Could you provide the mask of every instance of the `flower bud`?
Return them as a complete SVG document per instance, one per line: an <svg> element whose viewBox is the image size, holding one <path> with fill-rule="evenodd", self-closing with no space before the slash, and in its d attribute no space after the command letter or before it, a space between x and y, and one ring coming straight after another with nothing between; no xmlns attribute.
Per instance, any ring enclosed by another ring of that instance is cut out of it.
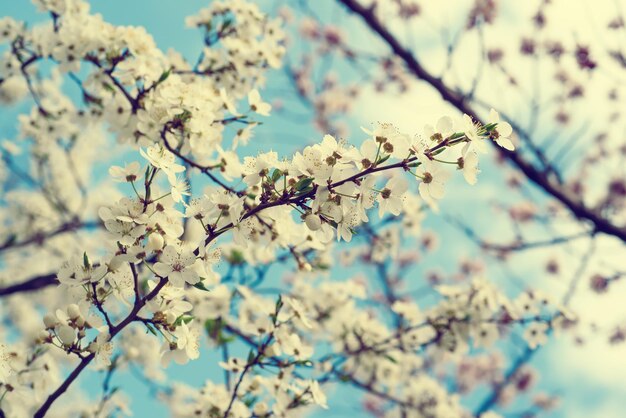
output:
<svg viewBox="0 0 626 418"><path fill-rule="evenodd" d="M158 233L151 233L148 238L148 242L146 248L147 249L151 251L157 251L162 249L164 244L164 240L162 235Z"/></svg>
<svg viewBox="0 0 626 418"><path fill-rule="evenodd" d="M82 316L78 316L75 320L75 322L78 327L83 328L85 324L85 320Z"/></svg>
<svg viewBox="0 0 626 418"><path fill-rule="evenodd" d="M57 335L61 341L65 346L70 346L75 341L76 335L74 328L68 325L61 325L57 330Z"/></svg>
<svg viewBox="0 0 626 418"><path fill-rule="evenodd" d="M49 332L45 330L43 330L39 332L38 336L38 340L41 344L42 343L48 340L49 336Z"/></svg>
<svg viewBox="0 0 626 418"><path fill-rule="evenodd" d="M310 263L306 262L302 262L298 264L298 267L301 272L302 271L308 272L312 271L312 267Z"/></svg>
<svg viewBox="0 0 626 418"><path fill-rule="evenodd" d="M57 318L53 315L49 313L44 316L43 321L46 328L47 329L51 329L55 328L58 323L58 322Z"/></svg>
<svg viewBox="0 0 626 418"><path fill-rule="evenodd" d="M80 309L77 304L70 304L67 308L67 313L70 319L75 320L81 315L80 310Z"/></svg>
<svg viewBox="0 0 626 418"><path fill-rule="evenodd" d="M305 222L308 228L312 231L316 231L320 229L322 224L319 216L314 214L310 214L305 217Z"/></svg>

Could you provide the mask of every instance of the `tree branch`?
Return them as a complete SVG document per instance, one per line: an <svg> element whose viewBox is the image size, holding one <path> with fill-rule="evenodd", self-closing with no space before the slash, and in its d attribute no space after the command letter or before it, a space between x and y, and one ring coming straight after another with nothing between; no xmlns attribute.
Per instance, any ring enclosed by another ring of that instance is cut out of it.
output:
<svg viewBox="0 0 626 418"><path fill-rule="evenodd" d="M442 79L435 77L420 64L411 51L402 46L398 39L385 27L375 15L373 10L365 7L355 0L337 0L349 10L361 17L367 26L374 32L383 39L396 56L403 60L408 70L417 78L427 83L440 93L443 99L461 112L469 115L477 121L481 120L468 102L465 96L453 90L443 83ZM596 231L616 237L626 243L626 228L618 226L592 209L588 208L579 198L558 184L554 184L546 174L538 170L534 166L524 159L520 153L508 151L496 146L500 155L516 167L533 183L563 204L575 218L591 222Z"/></svg>
<svg viewBox="0 0 626 418"><path fill-rule="evenodd" d="M31 292L36 291L41 289L58 283L56 278L57 274L55 273L52 273L34 277L23 282L7 286L7 287L0 288L0 297L4 296L8 296L16 293L25 292Z"/></svg>
<svg viewBox="0 0 626 418"><path fill-rule="evenodd" d="M91 361L95 358L95 354L91 353L87 357L83 358L78 365L53 393L49 396L45 402L37 411L34 415L34 418L43 418L52 405L69 387ZM137 315L143 306L157 295L161 289L167 284L167 278L161 278L159 282L155 288L135 305L127 317L117 325L111 328L110 337L111 340L128 325L137 319Z"/></svg>
<svg viewBox="0 0 626 418"><path fill-rule="evenodd" d="M99 221L84 221L75 220L61 224L55 229L49 232L38 232L31 236L20 241L17 241L14 236L10 237L0 244L0 253L9 250L26 246L32 244L37 244L42 245L46 239L54 237L54 236L68 232L74 232L80 229L87 228L85 229L96 228L101 225Z"/></svg>

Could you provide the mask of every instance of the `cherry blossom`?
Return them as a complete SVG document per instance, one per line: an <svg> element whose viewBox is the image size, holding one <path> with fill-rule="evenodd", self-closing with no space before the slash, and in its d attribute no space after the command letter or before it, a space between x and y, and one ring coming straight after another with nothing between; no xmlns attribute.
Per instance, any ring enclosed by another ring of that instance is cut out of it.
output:
<svg viewBox="0 0 626 418"><path fill-rule="evenodd" d="M379 215L381 218L386 211L396 216L400 214L402 207L402 200L404 195L408 189L408 181L402 177L394 177L389 180L378 196L377 199L379 207Z"/></svg>
<svg viewBox="0 0 626 418"><path fill-rule="evenodd" d="M491 109L489 117L490 122L497 124L495 131L493 131L491 135L497 144L506 149L512 152L515 148L510 138L511 134L513 133L513 129L509 123L505 121L501 121L498 112L493 109Z"/></svg>
<svg viewBox="0 0 626 418"><path fill-rule="evenodd" d="M171 359L172 360L179 364L186 364L189 360L193 360L199 357L199 331L193 327L190 327L183 321L172 334L177 342L169 344L164 344L162 358L162 364L167 365Z"/></svg>
<svg viewBox="0 0 626 418"><path fill-rule="evenodd" d="M251 109L255 112L259 114L264 116L268 116L272 106L268 103L262 101L260 94L257 89L252 89L248 95L248 101Z"/></svg>
<svg viewBox="0 0 626 418"><path fill-rule="evenodd" d="M185 283L194 284L199 281L198 275L191 267L196 261L196 256L190 251L184 250L180 251L172 245L168 245L163 250L158 262L153 265L154 272L162 277L168 277L173 286L178 287L182 287Z"/></svg>
<svg viewBox="0 0 626 418"><path fill-rule="evenodd" d="M113 166L109 169L109 173L115 181L126 182L131 182L139 180L141 177L141 168L139 163L135 161L125 166L126 167Z"/></svg>

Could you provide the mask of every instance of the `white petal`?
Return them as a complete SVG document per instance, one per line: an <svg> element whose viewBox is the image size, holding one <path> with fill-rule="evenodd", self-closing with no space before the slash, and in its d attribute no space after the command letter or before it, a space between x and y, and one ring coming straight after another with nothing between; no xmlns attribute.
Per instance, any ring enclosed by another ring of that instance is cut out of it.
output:
<svg viewBox="0 0 626 418"><path fill-rule="evenodd" d="M500 119L498 112L494 109L492 108L490 111L489 119L488 120L492 123L497 123L501 120Z"/></svg>
<svg viewBox="0 0 626 418"><path fill-rule="evenodd" d="M448 116L442 116L438 121L436 127L438 131L438 132L443 133L451 132L453 129L453 123L452 119Z"/></svg>
<svg viewBox="0 0 626 418"><path fill-rule="evenodd" d="M497 130L501 137L508 137L512 134L513 130L511 125L507 122L499 122L497 126Z"/></svg>
<svg viewBox="0 0 626 418"><path fill-rule="evenodd" d="M160 259L164 262L168 264L171 264L175 262L178 258L178 254L174 246L170 245L166 246L161 255Z"/></svg>
<svg viewBox="0 0 626 418"><path fill-rule="evenodd" d="M436 199L440 199L444 197L445 193L445 190L444 185L442 182L434 181L428 185L429 192L432 197Z"/></svg>
<svg viewBox="0 0 626 418"><path fill-rule="evenodd" d="M177 271L174 271L170 273L168 277L170 282L172 286L177 287L183 287L185 283L184 279L181 273Z"/></svg>
<svg viewBox="0 0 626 418"><path fill-rule="evenodd" d="M158 262L153 265L153 269L155 273L162 277L166 277L170 275L171 274L173 270L171 266L167 264L160 262Z"/></svg>
<svg viewBox="0 0 626 418"><path fill-rule="evenodd" d="M496 139L496 143L503 148L504 148L512 152L515 148L512 142L509 138L504 137L500 137Z"/></svg>
<svg viewBox="0 0 626 418"><path fill-rule="evenodd" d="M254 89L250 91L248 95L248 101L251 106L254 105L260 101L260 94L257 89Z"/></svg>
<svg viewBox="0 0 626 418"><path fill-rule="evenodd" d="M185 282L186 282L192 285L198 283L199 281L199 277L198 275L195 271L191 270L186 270L182 272L181 271L181 276Z"/></svg>

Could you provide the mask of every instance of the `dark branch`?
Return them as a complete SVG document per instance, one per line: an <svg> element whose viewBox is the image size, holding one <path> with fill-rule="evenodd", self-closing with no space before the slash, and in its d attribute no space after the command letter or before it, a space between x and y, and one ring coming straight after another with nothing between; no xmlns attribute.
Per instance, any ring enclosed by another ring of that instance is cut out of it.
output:
<svg viewBox="0 0 626 418"><path fill-rule="evenodd" d="M33 292L52 285L58 284L56 277L56 273L52 273L35 277L23 282L7 286L7 287L0 288L0 296L8 296L16 293L27 292Z"/></svg>
<svg viewBox="0 0 626 418"><path fill-rule="evenodd" d="M393 53L403 60L408 70L419 79L429 84L439 92L444 100L452 105L458 110L470 116L477 121L481 121L476 112L472 109L464 95L453 90L443 83L442 79L435 77L420 64L411 51L402 46L399 41L375 15L373 10L365 7L355 0L337 0L351 11L360 16L369 28L384 40L387 45L392 49ZM528 179L564 205L575 218L591 222L596 231L616 237L626 243L626 228L616 225L592 209L585 206L579 197L574 195L558 184L554 184L546 174L538 170L518 153L505 150L497 146L500 154L514 166L518 168Z"/></svg>

